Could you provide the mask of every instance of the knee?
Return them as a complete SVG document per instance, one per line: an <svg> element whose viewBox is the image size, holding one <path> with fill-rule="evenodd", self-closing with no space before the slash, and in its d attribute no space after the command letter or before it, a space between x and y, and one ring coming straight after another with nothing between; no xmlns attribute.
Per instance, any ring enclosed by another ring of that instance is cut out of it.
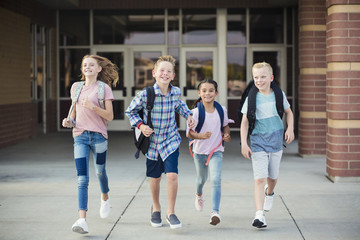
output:
<svg viewBox="0 0 360 240"><path fill-rule="evenodd" d="M211 178L211 182L212 186L216 187L221 186L221 176L216 176L213 178Z"/></svg>
<svg viewBox="0 0 360 240"><path fill-rule="evenodd" d="M264 178L260 178L262 179L255 179L255 184L260 185L265 184L266 183L266 179Z"/></svg>
<svg viewBox="0 0 360 240"><path fill-rule="evenodd" d="M177 182L178 179L178 175L175 173L167 173L166 175L168 183L169 182Z"/></svg>
<svg viewBox="0 0 360 240"><path fill-rule="evenodd" d="M197 183L201 185L204 185L206 181L206 178L199 176L197 178Z"/></svg>
<svg viewBox="0 0 360 240"><path fill-rule="evenodd" d="M78 186L81 187L88 187L89 182L89 178L86 176L79 176L78 179Z"/></svg>

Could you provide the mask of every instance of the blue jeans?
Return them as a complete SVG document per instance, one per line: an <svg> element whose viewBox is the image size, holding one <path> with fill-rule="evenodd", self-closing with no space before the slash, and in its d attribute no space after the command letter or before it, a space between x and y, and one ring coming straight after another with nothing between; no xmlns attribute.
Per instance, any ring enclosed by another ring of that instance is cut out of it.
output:
<svg viewBox="0 0 360 240"><path fill-rule="evenodd" d="M219 212L219 208L221 196L221 177L222 165L223 153L219 151L213 154L209 162L208 166L205 165L208 155L202 154L198 154L194 153L194 161L197 175L196 180L196 190L199 195L203 194L203 187L208 177L208 171L210 175L210 180L212 187L212 205L213 211Z"/></svg>
<svg viewBox="0 0 360 240"><path fill-rule="evenodd" d="M100 133L88 131L84 131L81 135L74 138L74 153L75 163L77 171L78 181L78 198L79 210L83 210L87 211L88 197L89 173L89 167L90 149L92 152L95 169L97 177L100 184L100 188L102 193L109 193L108 180L105 168L107 150L108 146L108 142L106 138Z"/></svg>

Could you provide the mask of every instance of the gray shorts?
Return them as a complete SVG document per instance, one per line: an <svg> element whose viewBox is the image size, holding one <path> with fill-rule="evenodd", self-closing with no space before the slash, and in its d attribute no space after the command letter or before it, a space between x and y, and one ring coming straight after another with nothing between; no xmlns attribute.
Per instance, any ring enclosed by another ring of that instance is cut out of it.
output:
<svg viewBox="0 0 360 240"><path fill-rule="evenodd" d="M277 152L269 153L263 151L259 152L253 152L252 157L251 156L253 169L254 179L260 179L269 177L269 178L273 179L277 179L279 174L280 161L281 161L283 150Z"/></svg>

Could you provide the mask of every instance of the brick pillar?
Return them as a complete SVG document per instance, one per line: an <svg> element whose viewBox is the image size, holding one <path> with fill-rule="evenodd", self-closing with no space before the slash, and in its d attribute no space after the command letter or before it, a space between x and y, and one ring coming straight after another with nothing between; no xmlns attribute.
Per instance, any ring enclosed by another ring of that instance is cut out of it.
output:
<svg viewBox="0 0 360 240"><path fill-rule="evenodd" d="M327 173L329 178L334 182L343 181L360 181L360 8L359 1L343 0L327 0L327 58L327 115L328 119L327 140Z"/></svg>
<svg viewBox="0 0 360 240"><path fill-rule="evenodd" d="M299 152L302 156L309 155L326 155L326 129L327 125L326 112L326 26L326 0L299 0L299 65L300 69L299 84L299 109L300 113L299 124Z"/></svg>

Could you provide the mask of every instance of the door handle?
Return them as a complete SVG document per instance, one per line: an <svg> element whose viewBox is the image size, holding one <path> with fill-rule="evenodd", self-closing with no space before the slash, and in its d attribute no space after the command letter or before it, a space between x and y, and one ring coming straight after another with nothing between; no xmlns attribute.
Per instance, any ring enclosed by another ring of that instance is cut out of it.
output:
<svg viewBox="0 0 360 240"><path fill-rule="evenodd" d="M122 88L123 93L123 97L126 97L127 95L127 88L125 87Z"/></svg>
<svg viewBox="0 0 360 240"><path fill-rule="evenodd" d="M187 96L187 87L183 87L183 96Z"/></svg>

